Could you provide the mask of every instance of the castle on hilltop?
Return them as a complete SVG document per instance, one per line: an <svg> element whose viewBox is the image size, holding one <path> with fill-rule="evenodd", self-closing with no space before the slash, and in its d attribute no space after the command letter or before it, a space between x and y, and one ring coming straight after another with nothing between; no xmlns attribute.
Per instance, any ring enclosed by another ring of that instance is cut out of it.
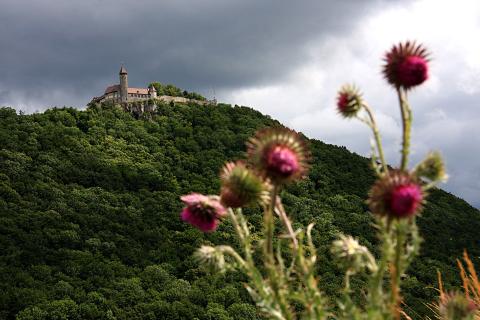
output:
<svg viewBox="0 0 480 320"><path fill-rule="evenodd" d="M108 86L105 90L104 94L98 97L94 97L91 101L91 103L97 103L110 102L116 104L128 105L129 103L138 104L135 102L139 102L141 107L145 101L146 102L152 99L155 99L162 102L184 103L193 102L200 105L211 104L216 104L216 101L190 99L185 97L164 95L158 96L157 91L153 85L151 85L147 88L134 88L128 86L128 74L124 65L122 65L119 72L119 77L120 83L114 85Z"/></svg>
<svg viewBox="0 0 480 320"><path fill-rule="evenodd" d="M103 102L124 103L129 102L157 98L157 92L154 86L152 85L148 88L128 88L128 74L126 69L122 64L119 74L120 84L112 85L107 87L103 95L92 99L92 102L102 103Z"/></svg>

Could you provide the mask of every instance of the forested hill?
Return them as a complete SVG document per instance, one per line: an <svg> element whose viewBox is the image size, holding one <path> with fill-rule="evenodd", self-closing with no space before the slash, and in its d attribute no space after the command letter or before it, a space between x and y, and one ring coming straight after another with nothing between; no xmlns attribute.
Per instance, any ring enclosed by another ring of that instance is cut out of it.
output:
<svg viewBox="0 0 480 320"><path fill-rule="evenodd" d="M234 243L231 225L222 224L217 232L205 235L178 219L182 205L178 196L195 191L212 195L219 191L218 172L224 161L244 156L245 142L258 128L280 124L250 108L225 105L205 106L159 105L157 113L145 119L136 119L131 114L110 106L82 111L72 108L50 109L41 114L19 115L8 107L0 110L0 319L225 319L261 319L243 287L244 278L240 274L207 275L192 258L193 251L204 243ZM309 178L288 188L282 195L288 211L298 226L315 222L314 237L321 252L318 267L322 275L322 287L333 297L343 280L329 255L329 245L339 231L354 235L373 250L376 240L364 200L373 179L368 160L341 148L310 139L314 162ZM413 315L425 313L425 304L435 299L436 270L440 269L447 284L459 284L455 261L466 247L472 257L480 257L480 212L462 200L445 192L436 190L431 192L427 208L419 221L424 240L422 256L416 259L405 282L406 311ZM259 209L245 212L254 226L258 226L262 218Z"/></svg>

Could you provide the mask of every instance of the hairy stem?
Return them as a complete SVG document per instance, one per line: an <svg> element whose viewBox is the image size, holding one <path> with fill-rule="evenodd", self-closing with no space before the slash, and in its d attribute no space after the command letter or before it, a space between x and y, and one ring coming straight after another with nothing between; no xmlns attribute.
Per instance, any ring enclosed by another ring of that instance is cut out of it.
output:
<svg viewBox="0 0 480 320"><path fill-rule="evenodd" d="M271 194L271 199L269 206L265 212L264 218L265 228L266 239L265 240L265 254L268 262L273 263L274 261L273 245L274 227L274 219L273 214L277 197L278 187L274 184Z"/></svg>
<svg viewBox="0 0 480 320"><path fill-rule="evenodd" d="M379 237L381 244L380 259L377 267L370 280L369 301L370 308L373 310L384 310L385 305L384 286L384 280L385 274L389 266L394 254L394 250L392 240L392 233L387 220L383 218L379 218L377 221L379 229Z"/></svg>
<svg viewBox="0 0 480 320"><path fill-rule="evenodd" d="M392 277L391 281L392 285L391 292L392 302L392 306L394 309L394 313L398 319L397 312L399 309L401 296L400 298L400 287L401 275L403 271L402 264L402 260L404 241L404 231L401 227L400 222L396 222L396 241L395 254L394 267L392 271Z"/></svg>
<svg viewBox="0 0 480 320"><path fill-rule="evenodd" d="M407 169L410 144L411 120L411 113L406 96L406 92L400 88L397 88L397 91L400 107L402 119L402 146L401 155L402 155L400 167L401 170L405 170Z"/></svg>
<svg viewBox="0 0 480 320"><path fill-rule="evenodd" d="M284 275L279 269L276 264L275 256L273 248L274 226L274 218L273 214L275 209L275 205L277 200L278 186L274 184L271 194L270 203L264 214L265 233L264 254L264 262L271 288L273 292L273 297L283 317L288 320L295 318L289 307L288 301L286 297Z"/></svg>
<svg viewBox="0 0 480 320"><path fill-rule="evenodd" d="M295 256L298 249L298 242L297 237L293 229L291 222L286 213L282 203L281 202L280 198L279 198L276 205L275 210L275 211L280 218L284 225L292 242L293 248L293 256Z"/></svg>
<svg viewBox="0 0 480 320"><path fill-rule="evenodd" d="M386 173L388 169L387 164L385 159L382 145L381 138L375 119L370 107L365 103L361 104L367 113L369 118L369 123L368 123L371 128L372 129L377 148L377 149L382 166L385 173Z"/></svg>
<svg viewBox="0 0 480 320"><path fill-rule="evenodd" d="M247 265L247 264L245 261L232 247L224 245L217 246L217 248L225 254L230 255L239 265L245 272Z"/></svg>

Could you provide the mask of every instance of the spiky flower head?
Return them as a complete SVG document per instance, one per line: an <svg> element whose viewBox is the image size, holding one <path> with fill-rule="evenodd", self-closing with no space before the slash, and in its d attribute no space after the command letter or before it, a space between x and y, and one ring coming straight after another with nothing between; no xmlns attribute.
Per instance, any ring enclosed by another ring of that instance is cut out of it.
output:
<svg viewBox="0 0 480 320"><path fill-rule="evenodd" d="M422 45L418 45L414 42L407 41L407 42L394 45L390 51L386 53L384 60L385 60L385 64L383 67L383 73L388 82L396 88L403 88L407 90L422 83L428 79L428 52Z"/></svg>
<svg viewBox="0 0 480 320"><path fill-rule="evenodd" d="M332 246L331 251L335 258L337 258L340 264L349 270L352 274L360 271L366 268L371 271L377 271L377 266L375 260L369 251L365 246L360 245L358 241L351 236L347 236L340 234L338 239L333 242Z"/></svg>
<svg viewBox="0 0 480 320"><path fill-rule="evenodd" d="M378 179L370 189L368 202L370 209L373 213L378 215L396 219L410 217L418 213L422 210L422 205L426 196L417 178L410 173L398 170L391 170Z"/></svg>
<svg viewBox="0 0 480 320"><path fill-rule="evenodd" d="M359 91L354 85L347 85L342 86L339 92L337 98L337 108L339 113L346 118L350 118L355 116L361 108L363 103L362 96Z"/></svg>
<svg viewBox="0 0 480 320"><path fill-rule="evenodd" d="M445 181L448 177L443 160L441 156L438 152L430 152L427 156L415 169L415 173L418 177L425 178L431 181Z"/></svg>
<svg viewBox="0 0 480 320"><path fill-rule="evenodd" d="M208 196L196 193L182 196L181 199L185 204L186 206L181 213L181 219L186 222L187 222L204 232L212 232L218 227L219 221L226 213L226 209L221 204L218 196Z"/></svg>
<svg viewBox="0 0 480 320"><path fill-rule="evenodd" d="M254 137L250 138L247 144L247 150L249 161L253 168L259 172L264 178L268 178L271 182L278 185L287 183L304 177L308 170L308 162L310 158L310 154L305 142L298 133L286 128L266 128L257 131Z"/></svg>
<svg viewBox="0 0 480 320"><path fill-rule="evenodd" d="M442 320L461 320L474 319L475 312L479 309L472 300L466 297L462 294L457 292L453 292L444 295L441 298L438 307L439 314Z"/></svg>
<svg viewBox="0 0 480 320"><path fill-rule="evenodd" d="M264 204L268 203L269 193L271 186L267 181L265 181L248 168L246 167L245 163L241 161L226 163L222 169L220 176L222 184L220 197L222 202L225 206L234 208L258 204Z"/></svg>

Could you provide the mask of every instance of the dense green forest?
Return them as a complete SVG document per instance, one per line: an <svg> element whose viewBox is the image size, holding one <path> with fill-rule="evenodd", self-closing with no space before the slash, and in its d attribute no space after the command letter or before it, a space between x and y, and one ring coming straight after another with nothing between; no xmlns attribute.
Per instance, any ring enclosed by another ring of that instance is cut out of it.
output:
<svg viewBox="0 0 480 320"><path fill-rule="evenodd" d="M152 116L137 118L115 106L90 107L85 112L74 108L54 108L38 114L20 115L10 108L0 108L0 319L190 319L213 320L262 319L242 285L246 278L237 273L210 275L191 258L194 250L204 243L235 243L231 225L223 222L216 233L204 234L181 221L179 215L182 205L179 196L193 191L209 194L219 193L218 172L225 161L244 157L245 142L259 127L280 126L278 122L250 108L226 105L164 104ZM335 297L343 279L330 256L329 247L339 231L351 234L375 252L376 239L371 217L364 201L373 179L368 160L341 147L310 139L313 161L308 179L288 187L281 196L297 227L315 221L314 237L322 258L318 263L322 286L328 295ZM435 299L436 269L440 270L448 287L460 284L455 262L465 247L472 257L480 257L480 212L459 198L440 190L433 190L419 223L424 240L421 256L414 261L405 282L405 311L415 318L427 312L425 304ZM260 208L244 211L253 227L259 226L262 218ZM362 279L356 279L352 286L359 288Z"/></svg>
<svg viewBox="0 0 480 320"><path fill-rule="evenodd" d="M183 97L185 98L197 100L204 101L207 99L198 93L194 92L189 92L185 90L183 90L175 86L176 85L168 84L164 85L164 84L157 82L153 82L148 85L148 87L153 86L157 92L157 95L160 96L164 95L178 97Z"/></svg>

